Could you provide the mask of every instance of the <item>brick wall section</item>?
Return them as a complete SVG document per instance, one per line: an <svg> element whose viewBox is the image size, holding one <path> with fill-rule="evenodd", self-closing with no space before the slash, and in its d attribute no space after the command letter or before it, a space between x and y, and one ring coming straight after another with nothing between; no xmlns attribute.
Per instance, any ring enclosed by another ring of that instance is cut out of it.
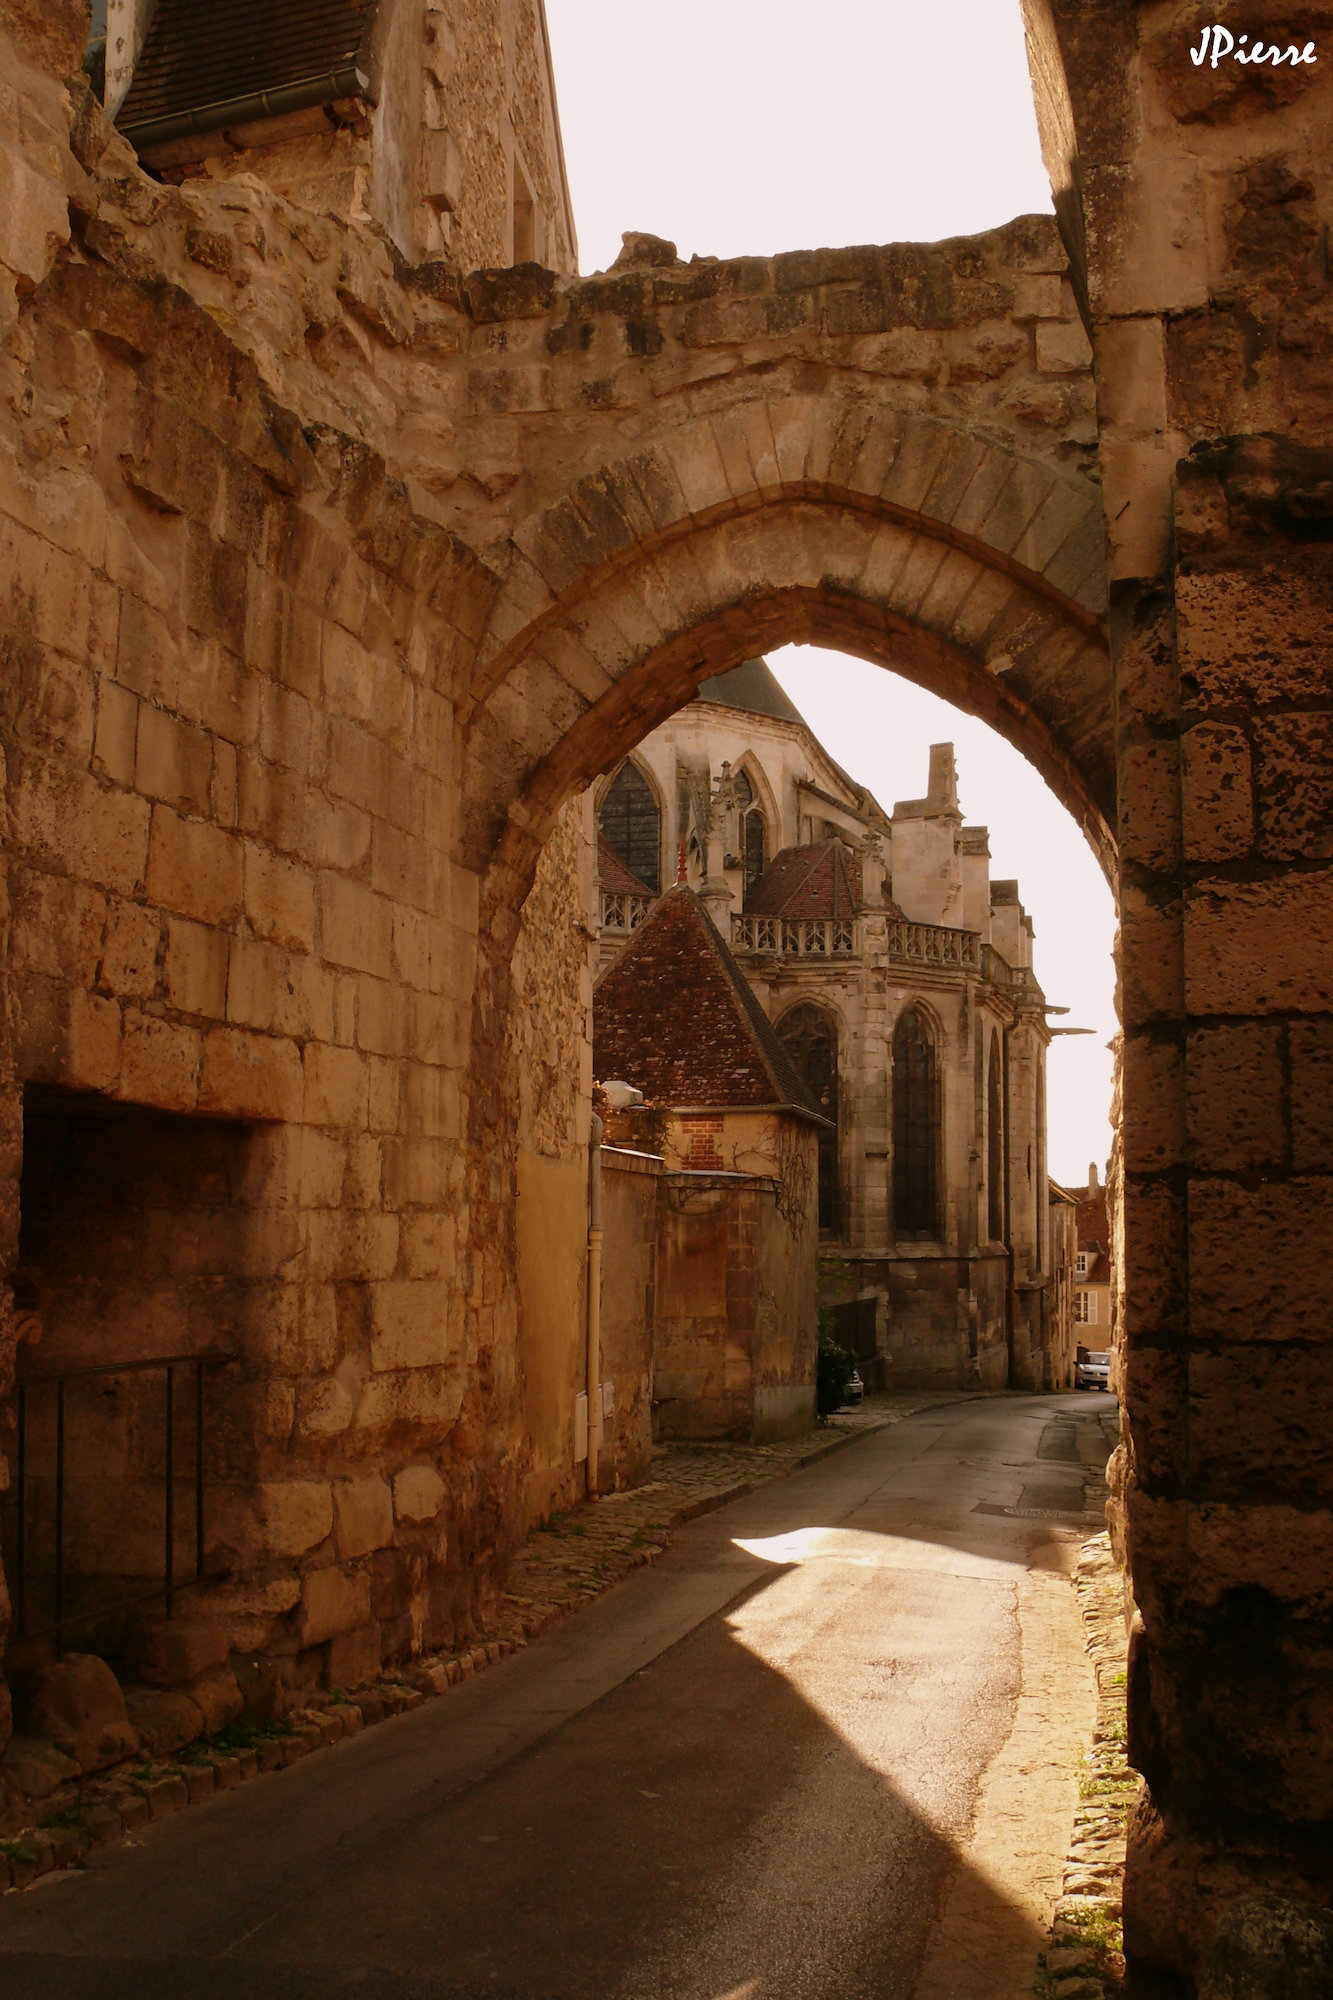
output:
<svg viewBox="0 0 1333 2000"><path fill-rule="evenodd" d="M683 1114L678 1121L688 1167L692 1170L724 1169L725 1165L720 1149L725 1120L719 1115Z"/></svg>

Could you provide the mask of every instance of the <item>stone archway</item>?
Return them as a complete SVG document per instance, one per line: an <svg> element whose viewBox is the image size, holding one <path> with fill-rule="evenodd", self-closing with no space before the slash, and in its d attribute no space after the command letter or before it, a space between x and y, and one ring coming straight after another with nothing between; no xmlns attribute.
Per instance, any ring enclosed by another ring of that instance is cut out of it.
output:
<svg viewBox="0 0 1333 2000"><path fill-rule="evenodd" d="M471 689L465 740L465 841L483 866L497 907L521 905L531 865L559 806L686 700L701 681L753 653L796 639L822 643L887 665L986 719L1027 754L1081 825L1105 868L1113 867L1114 784L1109 662L1098 598L1099 568L1086 569L1071 591L1061 585L1102 535L1097 494L1083 482L1041 481L1023 457L991 443L942 434L931 442L941 455L968 450L967 476L949 519L892 499L894 485L907 483L919 442L888 426L878 441L880 494L815 480L728 495L647 535L602 536L560 590L546 586L513 637L488 649L486 639L514 623L530 568L498 596ZM550 514L525 524L516 537L540 548L554 537ZM960 530L957 519L967 495L996 542ZM625 488L632 468L602 468L600 482ZM1043 569L1018 561L1013 549L1046 561ZM819 407L801 414L813 429Z"/></svg>

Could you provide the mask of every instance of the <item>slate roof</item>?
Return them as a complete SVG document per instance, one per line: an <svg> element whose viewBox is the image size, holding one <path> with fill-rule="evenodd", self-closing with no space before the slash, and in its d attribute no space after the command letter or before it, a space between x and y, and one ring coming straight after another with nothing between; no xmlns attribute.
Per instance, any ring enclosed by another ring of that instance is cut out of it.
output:
<svg viewBox="0 0 1333 2000"><path fill-rule="evenodd" d="M336 72L356 62L377 10L378 0L158 0L131 87L116 119L120 127L133 127L149 121Z"/></svg>
<svg viewBox="0 0 1333 2000"><path fill-rule="evenodd" d="M630 870L605 840L599 836L597 855L598 883L603 890L612 893L624 893L651 897L656 893Z"/></svg>
<svg viewBox="0 0 1333 2000"><path fill-rule="evenodd" d="M780 686L763 658L759 657L746 660L726 674L710 678L700 683L696 699L726 705L808 727L803 717Z"/></svg>
<svg viewBox="0 0 1333 2000"><path fill-rule="evenodd" d="M859 859L844 843L834 840L783 849L775 856L747 902L747 914L782 917L789 920L847 918L855 916L862 897L862 871ZM901 917L902 913L884 888L883 902L888 914Z"/></svg>
<svg viewBox="0 0 1333 2000"><path fill-rule="evenodd" d="M730 952L693 890L677 885L660 899L594 990L594 1074L602 1080L620 1079L640 1089L656 1106L728 1109L784 1107L803 1117L825 1122Z"/></svg>

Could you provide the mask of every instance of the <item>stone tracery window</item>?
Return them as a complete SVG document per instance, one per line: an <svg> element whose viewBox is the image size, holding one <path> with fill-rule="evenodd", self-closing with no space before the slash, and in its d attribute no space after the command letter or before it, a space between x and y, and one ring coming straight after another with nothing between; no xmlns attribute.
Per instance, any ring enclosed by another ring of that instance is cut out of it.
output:
<svg viewBox="0 0 1333 2000"><path fill-rule="evenodd" d="M987 1110L987 1158L988 1236L991 1242L1004 1241L1003 1166L1003 1117L1000 1046L997 1034L992 1030L988 1067Z"/></svg>
<svg viewBox="0 0 1333 2000"><path fill-rule="evenodd" d="M921 1009L909 1006L899 1018L893 1038L893 1211L895 1232L900 1238L935 1240L939 1233L938 1201L940 1130L940 1089L937 1051L929 1023Z"/></svg>
<svg viewBox="0 0 1333 2000"><path fill-rule="evenodd" d="M841 1223L838 1160L838 1054L836 1025L819 1007L804 1003L791 1010L781 1022L777 1031L787 1053L823 1115L832 1121L833 1131L820 1131L818 1161L819 1226L821 1234L837 1235Z"/></svg>
<svg viewBox="0 0 1333 2000"><path fill-rule="evenodd" d="M627 760L617 773L603 799L599 814L599 829L602 839L633 874L655 894L660 890L661 815L654 792L637 766Z"/></svg>
<svg viewBox="0 0 1333 2000"><path fill-rule="evenodd" d="M739 849L743 870L745 902L747 906L751 895L764 874L767 863L767 838L766 815L756 799L753 783L743 768L733 779L734 796L740 810L739 831Z"/></svg>

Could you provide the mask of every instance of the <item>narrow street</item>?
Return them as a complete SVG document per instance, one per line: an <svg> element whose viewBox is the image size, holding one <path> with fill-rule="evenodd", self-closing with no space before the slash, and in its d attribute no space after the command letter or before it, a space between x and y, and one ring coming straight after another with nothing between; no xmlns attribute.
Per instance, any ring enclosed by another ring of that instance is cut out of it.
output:
<svg viewBox="0 0 1333 2000"><path fill-rule="evenodd" d="M1101 1511L1102 1396L992 1398L928 1410L681 1529L668 1555L491 1673L410 1715L93 1855L89 1866L0 1900L0 1990L11 2000L480 2000L911 2000L912 1995L1019 1998L1031 1983L1006 1986L1000 1956L1037 1950L1037 1928L1022 1901L1044 1869L1056 1886L1075 1794L1071 1743L1083 1714L1050 1718L1050 1769L1025 1754L1017 1780L1019 1842L986 1820L1024 1701L1057 1652L1073 1687L1083 1672L1078 1614L1063 1574ZM959 1972L980 1939L996 1941L996 1982Z"/></svg>

